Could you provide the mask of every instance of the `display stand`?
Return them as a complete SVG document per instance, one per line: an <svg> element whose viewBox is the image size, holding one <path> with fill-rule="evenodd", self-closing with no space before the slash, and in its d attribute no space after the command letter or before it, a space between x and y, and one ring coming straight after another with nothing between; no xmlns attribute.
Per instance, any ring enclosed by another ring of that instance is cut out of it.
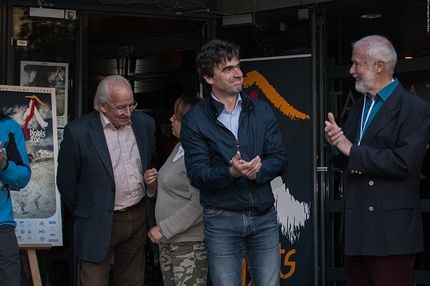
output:
<svg viewBox="0 0 430 286"><path fill-rule="evenodd" d="M33 286L41 286L43 285L41 279L38 263L37 257L36 250L48 250L51 248L51 244L20 244L19 247L20 251L24 251L27 252L30 269L30 271L33 283Z"/></svg>

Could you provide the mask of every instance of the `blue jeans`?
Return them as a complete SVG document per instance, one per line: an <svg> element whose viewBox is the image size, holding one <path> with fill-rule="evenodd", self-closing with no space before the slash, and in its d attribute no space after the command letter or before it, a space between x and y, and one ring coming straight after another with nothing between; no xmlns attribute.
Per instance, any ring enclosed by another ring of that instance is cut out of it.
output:
<svg viewBox="0 0 430 286"><path fill-rule="evenodd" d="M253 286L280 286L280 269L279 232L275 207L274 207L262 215L251 215L212 208L205 208L203 212L204 230L204 234L207 250L210 276L212 284L218 286L242 286L242 259L246 257L247 266L252 282Z"/></svg>

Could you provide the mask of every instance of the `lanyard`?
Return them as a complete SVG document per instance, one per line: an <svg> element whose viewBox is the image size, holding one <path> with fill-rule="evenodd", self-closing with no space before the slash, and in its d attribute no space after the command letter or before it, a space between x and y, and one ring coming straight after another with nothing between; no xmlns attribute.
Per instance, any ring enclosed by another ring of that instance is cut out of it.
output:
<svg viewBox="0 0 430 286"><path fill-rule="evenodd" d="M365 129L366 126L372 110L376 100L374 97L374 100L372 102L368 112L366 116L365 121L364 118L365 109L366 105L367 98L365 95L364 99L364 103L363 106L361 119L360 130L359 136L357 144L360 145L362 137L363 137ZM364 122L362 121L364 120Z"/></svg>

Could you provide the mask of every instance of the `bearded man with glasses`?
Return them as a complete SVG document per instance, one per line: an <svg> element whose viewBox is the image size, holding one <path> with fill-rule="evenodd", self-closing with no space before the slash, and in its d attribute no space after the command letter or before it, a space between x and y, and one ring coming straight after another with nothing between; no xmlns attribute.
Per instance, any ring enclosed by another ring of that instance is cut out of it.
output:
<svg viewBox="0 0 430 286"><path fill-rule="evenodd" d="M137 106L129 83L123 76L111 75L102 80L98 86L94 101L94 111L66 125L58 159L57 184L63 200L74 215L76 227L76 252L81 261L81 285L102 286L109 285L109 274L112 257L114 256L113 273L115 285L143 285L145 269L145 246L147 238L148 224L145 199L146 191L144 185L143 174L149 168L154 144L155 124L153 119L142 112L133 112Z"/></svg>

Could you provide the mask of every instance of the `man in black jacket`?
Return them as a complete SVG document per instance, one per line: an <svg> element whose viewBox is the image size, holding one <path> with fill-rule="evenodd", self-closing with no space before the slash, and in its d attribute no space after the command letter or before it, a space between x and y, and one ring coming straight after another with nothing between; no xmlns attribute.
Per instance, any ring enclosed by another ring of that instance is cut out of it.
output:
<svg viewBox="0 0 430 286"><path fill-rule="evenodd" d="M94 101L94 111L73 121L66 125L58 159L57 184L63 200L74 215L76 226L76 252L81 261L81 281L83 286L107 286L109 282L109 274L112 257L114 257L113 271L115 285L143 285L145 269L145 246L147 238L148 225L143 174L149 167L154 144L155 125L154 119L142 112L134 111L137 106L130 83L123 76L112 75L105 78L99 83Z"/></svg>
<svg viewBox="0 0 430 286"><path fill-rule="evenodd" d="M430 107L425 101L407 92L393 76L397 55L390 41L381 36L368 36L353 44L352 63L350 72L356 80L355 88L364 95L355 102L342 129L338 127L331 112L325 124L325 132L327 141L342 153L334 160L343 169L344 179L344 231L346 279L348 286L382 285L411 286L415 254L423 250L423 235L420 209L419 184L421 168L430 124Z"/></svg>
<svg viewBox="0 0 430 286"><path fill-rule="evenodd" d="M200 201L204 209L204 233L208 256L211 281L214 286L239 285L242 278L242 260L245 256L253 286L279 286L280 279L279 229L270 181L287 171L288 156L283 145L280 131L272 110L266 102L250 97L242 92L243 75L240 66L239 48L234 44L219 40L213 40L202 47L197 59L197 69L200 81L211 91L211 95L199 103L182 118L182 125L180 138L185 152L185 161L191 184L200 190Z"/></svg>

